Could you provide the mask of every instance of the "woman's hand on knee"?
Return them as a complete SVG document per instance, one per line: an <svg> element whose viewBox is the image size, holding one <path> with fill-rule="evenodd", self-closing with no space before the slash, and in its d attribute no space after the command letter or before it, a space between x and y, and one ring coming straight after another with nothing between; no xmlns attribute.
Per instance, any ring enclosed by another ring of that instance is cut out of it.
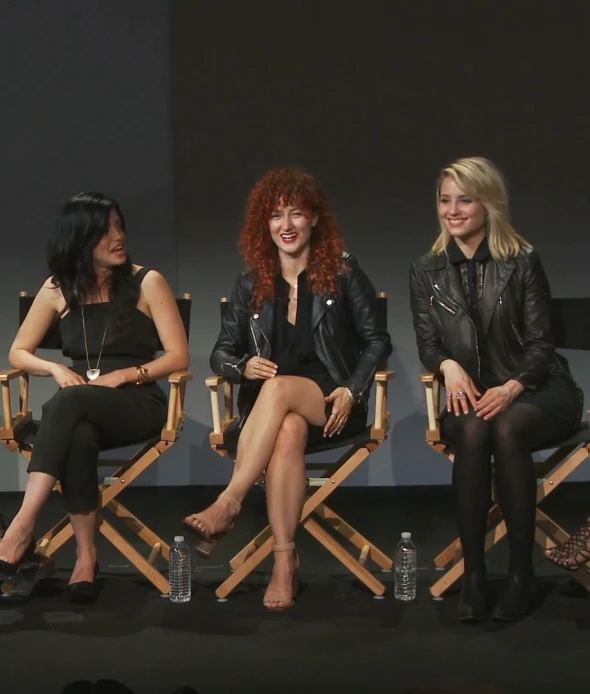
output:
<svg viewBox="0 0 590 694"><path fill-rule="evenodd" d="M272 361L256 356L248 360L243 372L244 377L249 380L264 380L276 376L278 366Z"/></svg>
<svg viewBox="0 0 590 694"><path fill-rule="evenodd" d="M477 416L482 418L487 421L491 420L507 408L518 395L524 390L524 386L517 381L511 380L500 386L488 389L478 402L475 408Z"/></svg>
<svg viewBox="0 0 590 694"><path fill-rule="evenodd" d="M334 435L342 432L350 415L353 403L351 395L348 389L343 387L338 387L329 395L325 399L325 403L332 403L332 411L328 419L324 428L324 436L330 437Z"/></svg>
<svg viewBox="0 0 590 694"><path fill-rule="evenodd" d="M447 412L453 411L457 416L462 413L467 414L469 411L469 403L475 409L481 394L466 371L458 363L453 360L445 360L441 365L441 371L444 377L445 386L446 406Z"/></svg>
<svg viewBox="0 0 590 694"><path fill-rule="evenodd" d="M87 384L84 378L67 367L64 364L54 363L50 373L58 385L62 388L80 385L87 385Z"/></svg>

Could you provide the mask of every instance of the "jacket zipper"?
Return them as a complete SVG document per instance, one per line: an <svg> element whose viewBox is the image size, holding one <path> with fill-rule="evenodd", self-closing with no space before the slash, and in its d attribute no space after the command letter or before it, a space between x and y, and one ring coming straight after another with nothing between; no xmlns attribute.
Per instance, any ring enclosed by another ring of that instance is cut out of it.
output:
<svg viewBox="0 0 590 694"><path fill-rule="evenodd" d="M510 320L508 315L508 324L516 339L520 346L524 348L524 344L522 339L513 323ZM503 314L503 301L501 295L499 298L499 302L501 317Z"/></svg>
<svg viewBox="0 0 590 694"><path fill-rule="evenodd" d="M252 335L254 340L257 356L260 358L262 355L261 349L255 334L253 318L250 318L250 327ZM259 328L260 334L264 339L269 347L272 352L272 349L269 340L260 327ZM269 356L270 358L270 353Z"/></svg>
<svg viewBox="0 0 590 694"><path fill-rule="evenodd" d="M258 357L260 358L261 353L255 333L252 321L253 320L251 317L250 322L250 327L252 335L254 340L256 352Z"/></svg>

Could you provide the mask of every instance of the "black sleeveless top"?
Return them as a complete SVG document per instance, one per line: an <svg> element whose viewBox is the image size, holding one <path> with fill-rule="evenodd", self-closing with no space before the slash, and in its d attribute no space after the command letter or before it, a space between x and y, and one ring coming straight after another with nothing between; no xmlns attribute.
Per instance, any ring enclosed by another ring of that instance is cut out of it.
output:
<svg viewBox="0 0 590 694"><path fill-rule="evenodd" d="M86 335L90 368L97 368L97 362L103 342L102 353L98 367L103 374L119 369L140 365L153 360L158 348L159 342L157 331L153 320L136 307L130 317L130 328L123 338L115 340L109 338L108 324L110 313L111 302L103 302L76 307L65 315L60 322L63 355L72 359L74 371L84 375L88 367L87 363L82 316L83 309L86 329ZM139 286L150 268L142 268L132 277Z"/></svg>

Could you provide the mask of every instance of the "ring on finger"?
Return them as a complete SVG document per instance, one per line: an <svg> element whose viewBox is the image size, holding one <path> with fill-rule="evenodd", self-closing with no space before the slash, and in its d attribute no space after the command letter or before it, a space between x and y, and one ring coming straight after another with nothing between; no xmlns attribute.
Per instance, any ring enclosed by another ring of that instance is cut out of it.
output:
<svg viewBox="0 0 590 694"><path fill-rule="evenodd" d="M456 396L458 398L464 397L463 396L463 392L461 391L457 391Z"/></svg>

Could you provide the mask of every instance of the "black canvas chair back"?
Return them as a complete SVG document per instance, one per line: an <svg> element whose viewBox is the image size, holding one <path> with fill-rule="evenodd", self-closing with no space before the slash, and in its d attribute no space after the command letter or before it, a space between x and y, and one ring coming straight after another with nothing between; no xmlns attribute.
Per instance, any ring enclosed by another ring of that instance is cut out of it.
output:
<svg viewBox="0 0 590 694"><path fill-rule="evenodd" d="M554 298L551 305L552 313L552 326L556 348L563 349L590 351L590 297L582 298Z"/></svg>
<svg viewBox="0 0 590 694"><path fill-rule="evenodd" d="M39 346L42 349L53 349L62 350L62 342L58 321L48 331ZM188 341L190 334L191 299L186 295L181 298L177 298L176 301L185 330ZM19 300L19 326L22 324L32 305L35 297L27 294L21 293ZM163 350L162 343L158 340L158 350Z"/></svg>

